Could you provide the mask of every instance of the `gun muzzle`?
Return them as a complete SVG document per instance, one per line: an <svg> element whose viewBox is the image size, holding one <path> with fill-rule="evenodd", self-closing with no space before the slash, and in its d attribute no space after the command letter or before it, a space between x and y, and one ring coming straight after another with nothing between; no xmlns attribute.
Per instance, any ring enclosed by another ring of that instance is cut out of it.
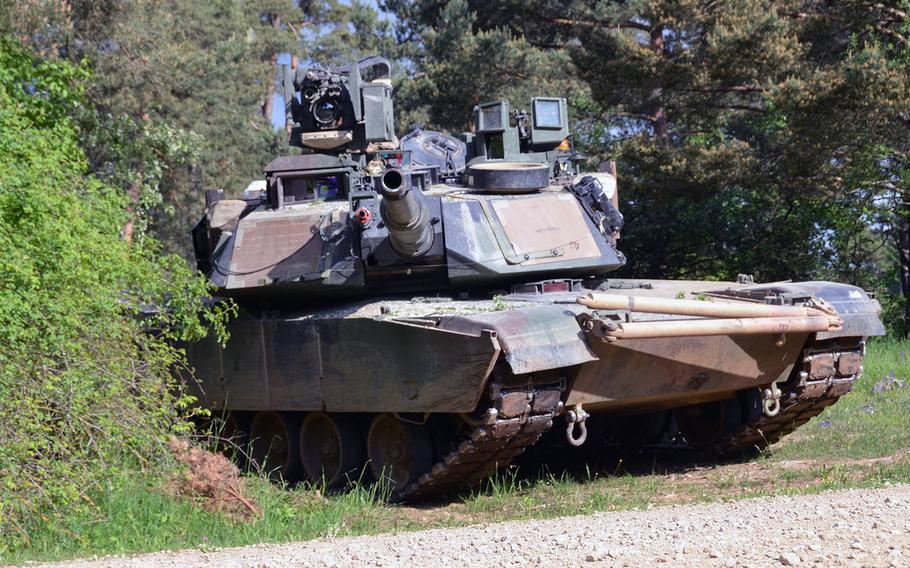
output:
<svg viewBox="0 0 910 568"><path fill-rule="evenodd" d="M389 169L384 172L376 188L383 198L380 205L380 215L390 234L390 240L393 250L401 256L408 258L415 258L426 254L433 245L434 233L421 192L412 188L410 184L410 178L398 169Z"/></svg>

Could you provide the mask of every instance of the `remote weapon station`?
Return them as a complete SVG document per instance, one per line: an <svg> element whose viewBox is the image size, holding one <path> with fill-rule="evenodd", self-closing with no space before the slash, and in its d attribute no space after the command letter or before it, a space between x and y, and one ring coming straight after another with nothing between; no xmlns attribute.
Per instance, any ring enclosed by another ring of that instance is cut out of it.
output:
<svg viewBox="0 0 910 568"><path fill-rule="evenodd" d="M883 333L878 303L859 287L827 282L778 283L616 280L607 276L625 263L617 244L624 220L618 210L615 169L585 174L570 143L566 99L535 97L525 112L500 101L474 107L473 132L456 137L415 129L399 139L395 137L389 63L375 56L343 68L321 67L286 69L284 87L291 141L302 153L277 158L265 167L265 181L252 183L241 198L226 198L221 190L206 192L206 213L192 231L199 270L241 309L223 349L213 339L188 346L202 403L226 415L233 430L247 436L251 459L291 481L305 476L337 486L364 473L388 480L397 499L421 498L480 481L552 430L567 446L672 443L715 453L736 452L773 443L847 393L861 372L865 337Z"/></svg>

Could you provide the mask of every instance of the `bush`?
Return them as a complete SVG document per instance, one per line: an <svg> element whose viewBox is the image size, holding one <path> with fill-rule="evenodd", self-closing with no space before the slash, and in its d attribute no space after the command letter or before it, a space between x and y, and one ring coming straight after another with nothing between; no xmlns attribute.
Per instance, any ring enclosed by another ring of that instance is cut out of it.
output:
<svg viewBox="0 0 910 568"><path fill-rule="evenodd" d="M0 38L0 535L0 552L28 544L30 531L49 525L74 510L92 509L91 497L108 479L138 467L153 473L167 462L167 438L171 432L188 428L185 414L192 400L182 392L171 370L182 362L182 353L173 346L173 340L200 337L207 323L219 326L220 315L204 309L203 300L208 291L205 281L192 273L181 258L160 255L158 244L143 234L127 243L120 232L130 215L126 197L88 174L77 131L67 117L84 104L79 84L86 79L86 69L63 63L39 63L12 41ZM161 306L157 313L141 313L143 306Z"/></svg>

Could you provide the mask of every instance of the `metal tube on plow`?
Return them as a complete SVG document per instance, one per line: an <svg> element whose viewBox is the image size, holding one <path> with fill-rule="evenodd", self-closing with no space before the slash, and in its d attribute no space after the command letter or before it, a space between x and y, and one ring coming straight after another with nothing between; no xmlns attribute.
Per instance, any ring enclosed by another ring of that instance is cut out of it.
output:
<svg viewBox="0 0 910 568"><path fill-rule="evenodd" d="M839 318L825 315L814 315L801 317L734 318L726 319L683 320L616 323L605 321L607 328L603 333L606 338L627 339L656 338L725 335L749 335L798 333L832 331L839 329L843 321Z"/></svg>
<svg viewBox="0 0 910 568"><path fill-rule="evenodd" d="M598 293L590 293L577 298L577 302L591 309L626 310L633 312L729 318L807 317L822 315L836 315L836 311L828 304L816 301L812 307L740 302L717 302L690 300Z"/></svg>

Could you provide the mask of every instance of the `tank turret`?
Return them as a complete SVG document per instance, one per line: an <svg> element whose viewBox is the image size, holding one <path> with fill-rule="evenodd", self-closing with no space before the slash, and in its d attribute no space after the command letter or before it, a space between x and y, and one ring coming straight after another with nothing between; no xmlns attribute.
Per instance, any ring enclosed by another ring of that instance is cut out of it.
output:
<svg viewBox="0 0 910 568"><path fill-rule="evenodd" d="M193 229L198 265L224 295L306 303L334 297L410 291L471 293L485 296L544 279L596 279L625 264L616 246L619 214L615 209L615 178L583 182L576 174L578 157L571 148L565 98L532 98L530 112L512 107L507 101L480 104L475 110L476 132L457 138L429 131L415 131L398 140L393 131L390 67L384 58L370 57L344 67L313 66L286 70L284 77L291 145L301 147L301 154L278 157L265 167L265 190L210 205L208 215Z"/></svg>

